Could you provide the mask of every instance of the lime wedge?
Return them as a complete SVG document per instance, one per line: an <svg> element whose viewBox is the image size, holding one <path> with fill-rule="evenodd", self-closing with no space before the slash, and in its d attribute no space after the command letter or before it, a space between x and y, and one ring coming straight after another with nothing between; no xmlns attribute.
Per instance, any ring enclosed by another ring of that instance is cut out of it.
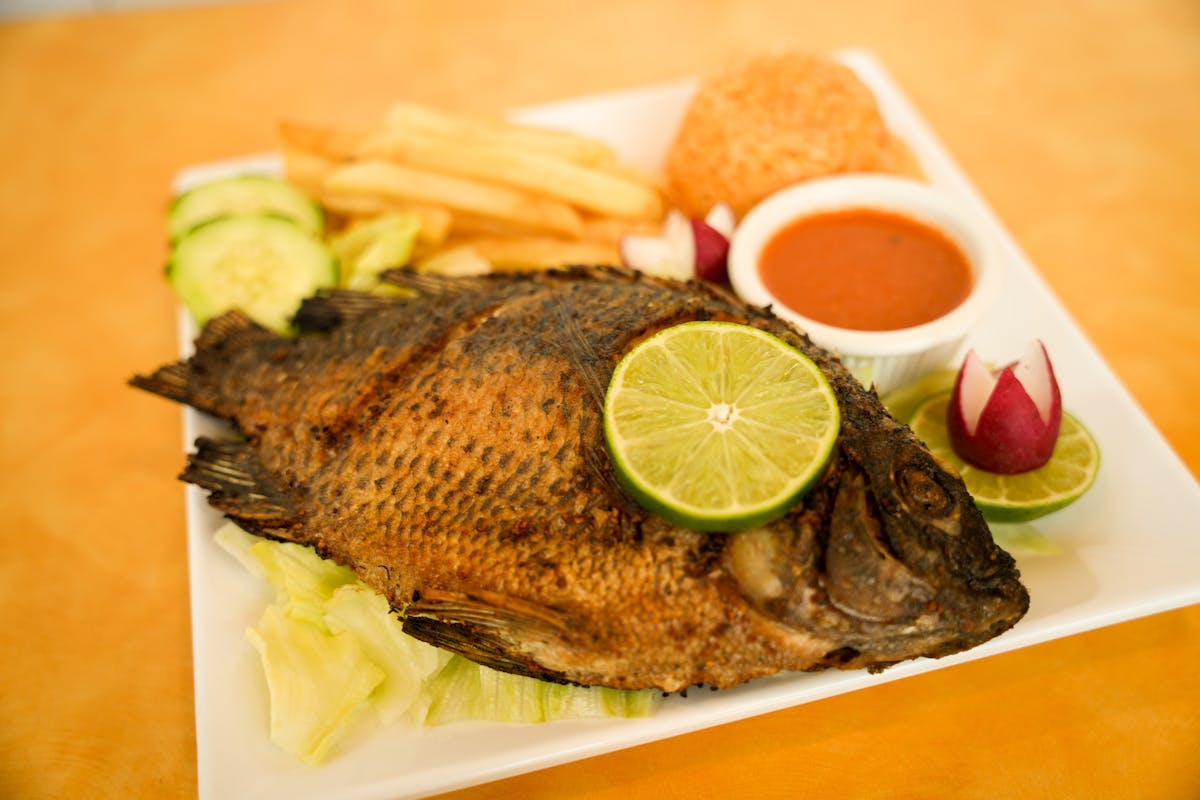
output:
<svg viewBox="0 0 1200 800"><path fill-rule="evenodd" d="M1095 479L1100 463L1099 449L1093 437L1077 419L1064 412L1058 438L1050 461L1037 469L1015 474L992 473L970 465L955 453L950 443L945 422L950 393L944 393L928 400L917 409L909 426L932 452L959 472L979 509L987 519L997 522L1020 522L1035 519L1067 506L1086 492Z"/></svg>
<svg viewBox="0 0 1200 800"><path fill-rule="evenodd" d="M912 381L896 388L880 396L881 401L895 419L902 421L910 419L920 405L933 396L953 389L957 375L957 370L948 368L931 371Z"/></svg>
<svg viewBox="0 0 1200 800"><path fill-rule="evenodd" d="M646 508L683 527L705 531L732 531L758 526L785 513L815 481L829 459L838 434L840 419L836 398L821 371L806 356L774 336L748 326L722 322L688 322L661 331L635 346L617 365L607 391L604 410L605 437L616 473L624 488Z"/></svg>

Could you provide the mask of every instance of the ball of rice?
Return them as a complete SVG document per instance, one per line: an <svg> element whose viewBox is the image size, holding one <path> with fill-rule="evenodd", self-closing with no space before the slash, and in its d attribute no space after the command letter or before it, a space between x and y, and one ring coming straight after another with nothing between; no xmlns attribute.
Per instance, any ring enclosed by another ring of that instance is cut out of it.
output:
<svg viewBox="0 0 1200 800"><path fill-rule="evenodd" d="M904 145L889 132L878 110L874 96L849 68L826 57L790 51L760 56L703 81L686 112L664 164L668 202L691 217L703 217L717 202L727 202L739 218L770 193L801 180L830 174L855 171L917 173L915 161Z"/></svg>

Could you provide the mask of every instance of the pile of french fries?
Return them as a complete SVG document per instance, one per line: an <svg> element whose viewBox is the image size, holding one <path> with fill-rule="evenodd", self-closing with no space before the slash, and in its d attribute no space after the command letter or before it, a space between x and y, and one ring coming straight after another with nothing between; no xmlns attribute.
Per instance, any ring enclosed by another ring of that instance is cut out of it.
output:
<svg viewBox="0 0 1200 800"><path fill-rule="evenodd" d="M506 120L465 116L410 103L399 103L388 109L381 125L369 130L314 126L288 120L279 126L287 178L311 194L345 226L390 213L411 213L419 219L420 231L412 262L415 268L453 274L536 269L579 264L620 264L619 241L623 234L658 230L665 210L658 179L623 164L605 143L571 133L518 124Z"/></svg>

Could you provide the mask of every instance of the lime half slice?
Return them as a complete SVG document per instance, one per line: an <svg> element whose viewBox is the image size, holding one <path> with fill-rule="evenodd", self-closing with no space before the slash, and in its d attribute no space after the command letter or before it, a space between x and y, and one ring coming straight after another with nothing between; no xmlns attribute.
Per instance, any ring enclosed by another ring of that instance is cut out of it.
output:
<svg viewBox="0 0 1200 800"><path fill-rule="evenodd" d="M911 419L918 407L931 397L953 389L958 373L957 369L945 368L935 370L880 396L880 400L896 420L903 421Z"/></svg>
<svg viewBox="0 0 1200 800"><path fill-rule="evenodd" d="M758 526L787 512L818 477L830 457L841 425L837 402L826 379L812 361L782 340L750 326L705 320L666 328L637 345L618 363L608 387L604 411L605 437L621 485L642 505L679 526L704 531L732 531Z"/></svg>
<svg viewBox="0 0 1200 800"><path fill-rule="evenodd" d="M1038 469L1016 474L992 473L970 465L953 451L946 428L946 409L951 394L945 393L929 399L917 409L909 426L932 452L959 472L979 509L987 519L997 522L1020 522L1035 519L1062 508L1079 498L1091 487L1099 468L1100 458L1098 446L1091 435L1078 420L1064 412L1057 442L1050 460Z"/></svg>

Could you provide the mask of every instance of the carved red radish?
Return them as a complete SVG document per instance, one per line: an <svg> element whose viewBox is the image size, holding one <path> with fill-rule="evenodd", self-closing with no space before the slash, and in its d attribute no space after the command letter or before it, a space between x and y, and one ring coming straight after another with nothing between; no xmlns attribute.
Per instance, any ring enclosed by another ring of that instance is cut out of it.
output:
<svg viewBox="0 0 1200 800"><path fill-rule="evenodd" d="M950 441L956 453L969 463L987 471L1008 474L1029 471L1042 465L1051 458L1058 435L1062 413L1061 396L1046 349L1040 340L1034 340L1019 360L993 374L973 350L968 352L959 371L947 413L947 424Z"/></svg>
<svg viewBox="0 0 1200 800"><path fill-rule="evenodd" d="M711 210L704 220L689 219L677 210L670 211L665 220L661 233L657 235L632 234L622 237L620 249L622 258L626 266L653 274L685 280L695 278L721 283L727 282L727 256L735 222L732 212L726 204L719 204Z"/></svg>

